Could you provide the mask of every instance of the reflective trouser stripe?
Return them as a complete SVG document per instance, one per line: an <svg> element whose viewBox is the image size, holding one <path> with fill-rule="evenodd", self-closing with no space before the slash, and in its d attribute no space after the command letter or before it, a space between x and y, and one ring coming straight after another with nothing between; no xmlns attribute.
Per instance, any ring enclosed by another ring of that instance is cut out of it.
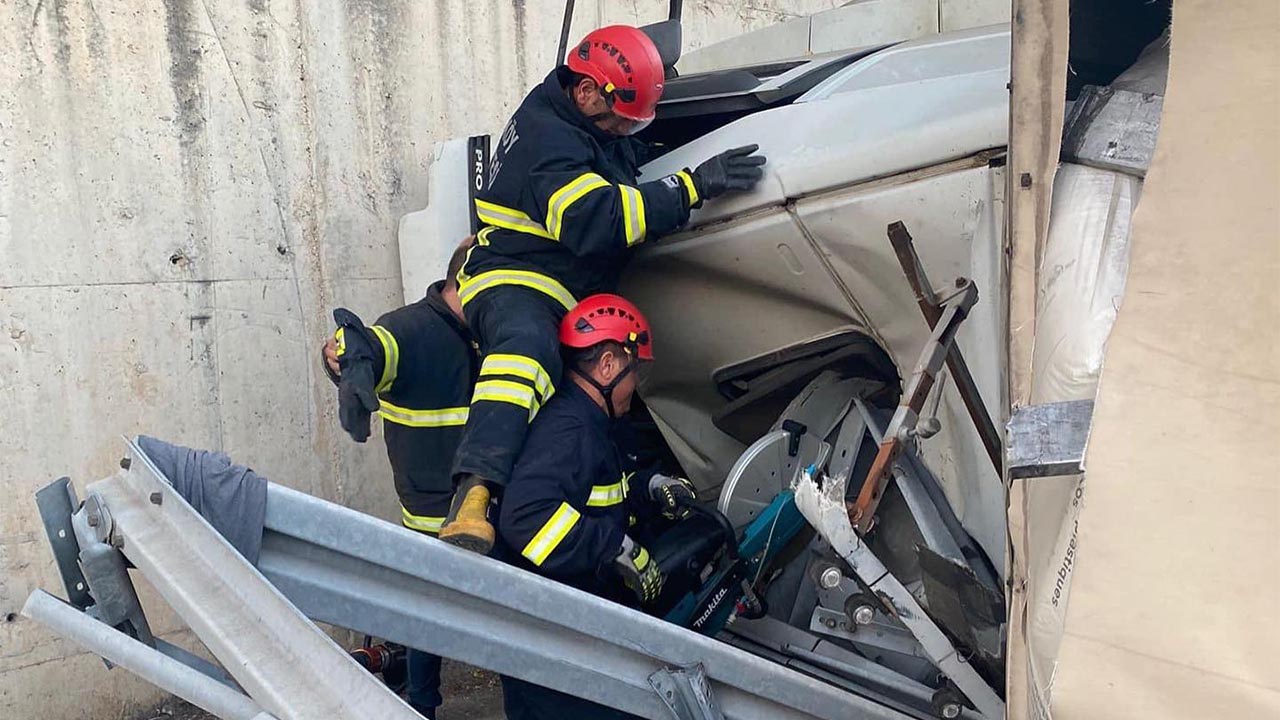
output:
<svg viewBox="0 0 1280 720"><path fill-rule="evenodd" d="M592 486L587 505L591 507L606 507L622 503L625 499L625 493L622 481L609 485L604 485Z"/></svg>
<svg viewBox="0 0 1280 720"><path fill-rule="evenodd" d="M682 170L674 174L679 179L686 189L690 206L696 205L700 199L699 195L690 173L686 171Z"/></svg>
<svg viewBox="0 0 1280 720"><path fill-rule="evenodd" d="M497 375L508 375L522 378L532 383L541 402L545 403L554 394L555 389L550 377L541 364L534 358L519 355L495 353L485 356L479 373L481 377Z"/></svg>
<svg viewBox="0 0 1280 720"><path fill-rule="evenodd" d="M552 233L531 218L525 213L518 210L477 199L475 205L477 216L480 221L486 224L510 230L534 235L546 239L555 239Z"/></svg>
<svg viewBox="0 0 1280 720"><path fill-rule="evenodd" d="M481 273L460 283L458 294L460 303L464 306L478 294L487 289L501 285L516 285L530 288L542 292L558 302L567 310L571 310L577 302L573 295L560 283L547 275L530 271L516 270L495 270Z"/></svg>
<svg viewBox="0 0 1280 720"><path fill-rule="evenodd" d="M382 345L384 353L384 365L381 379L375 388L375 392L381 393L391 386L397 377L399 350L397 341L392 333L381 326L376 325L371 328Z"/></svg>
<svg viewBox="0 0 1280 720"><path fill-rule="evenodd" d="M620 197L622 205L626 242L629 247L643 241L646 231L644 201L642 193L636 188L625 185L619 185Z"/></svg>
<svg viewBox="0 0 1280 720"><path fill-rule="evenodd" d="M440 427L465 425L469 415L469 407L455 407L435 409L411 409L398 406L380 399L379 415L385 420L409 427Z"/></svg>
<svg viewBox="0 0 1280 720"><path fill-rule="evenodd" d="M459 287L460 287L470 280L470 276L466 272L466 267L470 263L472 252L478 247L484 246L488 245L488 235L497 228L489 226L480 230L475 236L476 240L466 251L463 263L456 273L455 279Z"/></svg>
<svg viewBox="0 0 1280 720"><path fill-rule="evenodd" d="M559 507L522 551L522 555L539 567L546 559L564 539L581 517L579 512L566 503L562 502Z"/></svg>
<svg viewBox="0 0 1280 720"><path fill-rule="evenodd" d="M441 528L446 518L445 517L421 516L413 514L402 505L402 524L407 528L414 530L431 534L437 534Z"/></svg>
<svg viewBox="0 0 1280 720"><path fill-rule="evenodd" d="M591 191L609 186L608 182L601 176L595 173L584 173L560 188L553 193L548 200L547 221L547 227L553 239L559 240L562 231L563 217L568 208Z"/></svg>
<svg viewBox="0 0 1280 720"><path fill-rule="evenodd" d="M498 380L484 380L477 383L471 404L484 401L501 402L513 404L528 410L530 423L540 407L532 387L512 381Z"/></svg>

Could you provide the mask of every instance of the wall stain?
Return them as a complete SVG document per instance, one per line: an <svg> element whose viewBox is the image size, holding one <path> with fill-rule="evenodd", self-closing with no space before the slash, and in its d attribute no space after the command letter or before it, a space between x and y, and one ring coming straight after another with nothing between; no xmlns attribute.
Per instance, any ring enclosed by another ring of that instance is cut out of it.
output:
<svg viewBox="0 0 1280 720"><path fill-rule="evenodd" d="M526 20L526 0L511 0L514 13L515 31L514 35L515 41L515 53L517 81L517 87L524 88L529 85L526 62L526 37L527 31Z"/></svg>
<svg viewBox="0 0 1280 720"><path fill-rule="evenodd" d="M64 77L72 77L72 24L67 14L67 0L52 0L49 6L49 19L53 26L56 45L54 49L54 59L58 61L58 66L63 72Z"/></svg>
<svg viewBox="0 0 1280 720"><path fill-rule="evenodd" d="M205 121L202 70L201 66L202 48L196 40L198 24L194 0L162 0L165 8L166 42L169 54L169 76L176 103L179 142L184 154L184 167L190 164L193 147L201 137Z"/></svg>

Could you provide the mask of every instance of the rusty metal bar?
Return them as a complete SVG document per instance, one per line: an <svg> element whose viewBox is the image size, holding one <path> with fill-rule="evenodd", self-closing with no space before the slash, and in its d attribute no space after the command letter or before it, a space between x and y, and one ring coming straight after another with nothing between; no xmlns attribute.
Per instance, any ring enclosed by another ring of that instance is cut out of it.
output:
<svg viewBox="0 0 1280 720"><path fill-rule="evenodd" d="M977 430L994 468L998 474L1003 472L1003 443L999 432L987 411L972 375L958 346L951 344L947 352L946 363L966 408ZM932 329L942 316L942 310L913 245L913 240L902 221L897 221L887 226L887 235L923 315Z"/></svg>
<svg viewBox="0 0 1280 720"><path fill-rule="evenodd" d="M977 299L977 289L971 282L965 280L957 293L945 302L941 313L908 381L901 400L884 434L877 454L856 499L848 508L850 522L861 535L869 532L874 524L874 514L893 470L894 463L906 443L914 433L920 412L953 346L958 328Z"/></svg>

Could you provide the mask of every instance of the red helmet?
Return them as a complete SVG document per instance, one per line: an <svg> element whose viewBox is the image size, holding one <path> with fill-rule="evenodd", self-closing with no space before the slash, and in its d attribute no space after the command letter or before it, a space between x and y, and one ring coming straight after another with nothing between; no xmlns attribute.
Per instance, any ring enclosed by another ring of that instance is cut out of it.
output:
<svg viewBox="0 0 1280 720"><path fill-rule="evenodd" d="M565 315L560 324L559 341L565 347L584 349L609 340L618 343L641 360L650 361L654 359L649 324L636 306L622 297L611 294L595 294L584 299Z"/></svg>
<svg viewBox="0 0 1280 720"><path fill-rule="evenodd" d="M592 31L568 54L567 65L573 72L590 77L599 85L603 93L612 97L612 109L618 115L633 121L647 123L654 118L656 107L663 91L664 69L658 49L650 38L637 27L614 25Z"/></svg>

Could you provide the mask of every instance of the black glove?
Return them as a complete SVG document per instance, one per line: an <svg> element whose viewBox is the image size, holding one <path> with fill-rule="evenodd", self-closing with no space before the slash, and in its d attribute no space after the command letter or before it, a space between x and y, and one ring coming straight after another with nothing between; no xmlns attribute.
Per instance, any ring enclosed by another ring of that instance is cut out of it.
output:
<svg viewBox="0 0 1280 720"><path fill-rule="evenodd" d="M660 505L662 515L670 519L679 520L687 517L690 511L686 504L695 502L697 498L696 490L688 479L676 478L660 474L654 474L648 484L649 497Z"/></svg>
<svg viewBox="0 0 1280 720"><path fill-rule="evenodd" d="M641 604L650 603L659 596L665 579L661 571L646 549L636 543L627 536L624 536L622 550L614 560L614 564L627 587L633 591Z"/></svg>
<svg viewBox="0 0 1280 720"><path fill-rule="evenodd" d="M364 443L371 434L371 414L379 409L379 403L375 390L375 382L372 358L352 363L343 367L338 389L339 401L339 416L342 427L356 442Z"/></svg>
<svg viewBox="0 0 1280 720"><path fill-rule="evenodd" d="M698 192L699 200L718 197L729 191L746 191L754 187L763 177L762 167L766 162L766 157L762 155L753 155L760 147L755 144L726 151L703 162L691 174Z"/></svg>
<svg viewBox="0 0 1280 720"><path fill-rule="evenodd" d="M339 417L342 428L357 442L364 443L370 435L370 415L379 409L374 368L375 357L367 329L355 314L343 308L339 308L332 313L340 329L338 354L341 373L338 385L339 407Z"/></svg>

